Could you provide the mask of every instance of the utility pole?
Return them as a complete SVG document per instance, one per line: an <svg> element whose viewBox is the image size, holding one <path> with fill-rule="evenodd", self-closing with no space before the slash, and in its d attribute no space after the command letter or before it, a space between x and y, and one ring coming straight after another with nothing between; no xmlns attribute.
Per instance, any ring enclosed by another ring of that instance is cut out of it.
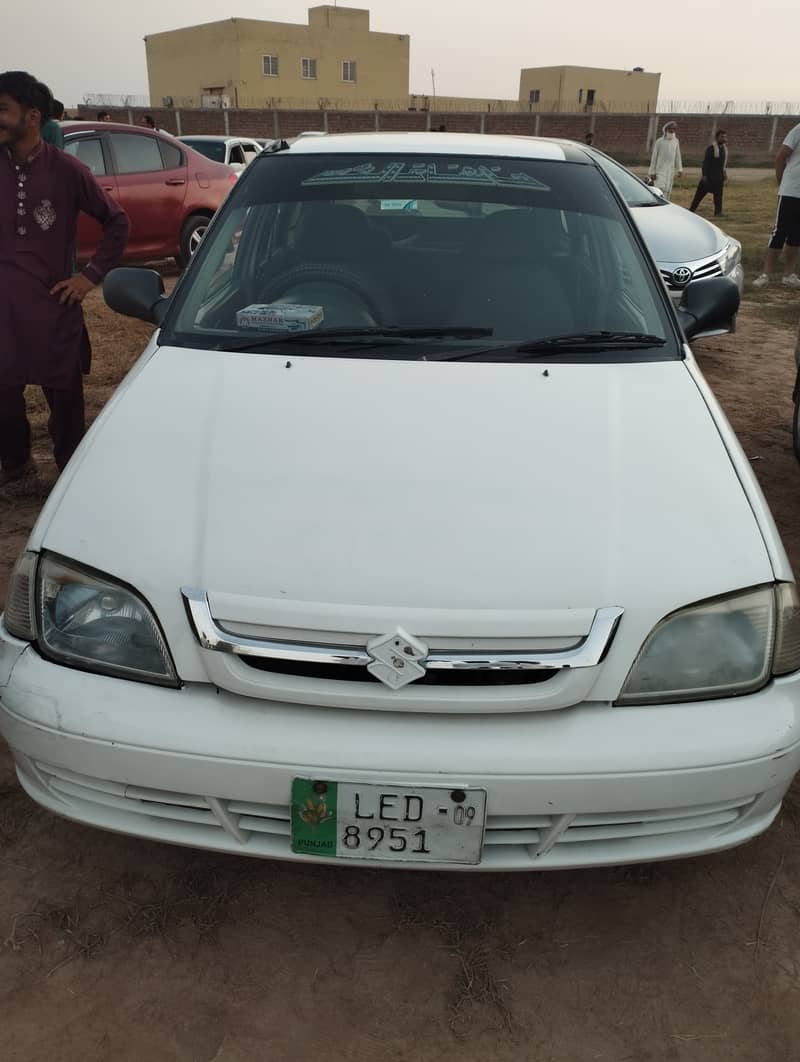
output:
<svg viewBox="0 0 800 1062"><path fill-rule="evenodd" d="M436 93L435 82L435 71L432 67L431 69L432 91L432 96L435 104Z"/></svg>

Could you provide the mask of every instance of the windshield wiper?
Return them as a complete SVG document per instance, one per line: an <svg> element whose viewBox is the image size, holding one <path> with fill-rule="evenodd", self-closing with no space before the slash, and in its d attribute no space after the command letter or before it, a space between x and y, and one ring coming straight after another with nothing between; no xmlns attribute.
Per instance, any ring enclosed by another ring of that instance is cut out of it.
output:
<svg viewBox="0 0 800 1062"><path fill-rule="evenodd" d="M347 341L353 338L367 337L411 339L420 339L442 337L463 339L487 337L493 335L493 329L488 327L459 326L402 328L395 326L374 326L370 327L340 327L279 333L266 336L254 336L250 340L226 344L220 343L216 349L222 349L229 352L247 352L285 343L328 341Z"/></svg>
<svg viewBox="0 0 800 1062"><path fill-rule="evenodd" d="M593 352L599 349L622 350L661 347L668 342L662 337L654 334L620 331L592 331L551 336L515 344L455 352L436 352L426 355L426 360L456 361L481 358L487 360L532 354L541 354L556 356L562 353L572 353Z"/></svg>

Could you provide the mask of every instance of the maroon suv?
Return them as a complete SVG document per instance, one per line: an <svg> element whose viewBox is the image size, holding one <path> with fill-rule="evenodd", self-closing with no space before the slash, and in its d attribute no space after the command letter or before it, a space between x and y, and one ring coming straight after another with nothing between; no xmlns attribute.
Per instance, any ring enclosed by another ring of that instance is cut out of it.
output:
<svg viewBox="0 0 800 1062"><path fill-rule="evenodd" d="M125 256L127 262L175 257L181 266L186 264L199 243L210 219L224 199L237 177L228 167L212 161L169 135L127 124L96 122L64 122L65 151L76 157L88 167L104 189L120 202L130 218L130 234ZM78 225L78 259L82 264L91 257L99 236L99 225L83 214Z"/></svg>

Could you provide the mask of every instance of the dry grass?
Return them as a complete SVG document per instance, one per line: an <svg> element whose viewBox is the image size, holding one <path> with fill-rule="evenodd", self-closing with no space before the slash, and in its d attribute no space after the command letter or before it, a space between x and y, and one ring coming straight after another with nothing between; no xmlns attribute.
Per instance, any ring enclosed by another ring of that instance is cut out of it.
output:
<svg viewBox="0 0 800 1062"><path fill-rule="evenodd" d="M462 897L456 888L453 892L438 887L430 888L424 880L404 889L398 897L399 920L398 929L432 932L456 961L457 968L449 999L450 1026L454 1033L465 1035L475 1013L483 1008L499 1017L505 1030L513 1033L516 1024L510 1002L509 983L497 975L497 966L508 957L509 950L499 938L496 928L484 918L476 917L469 911L476 898L471 892Z"/></svg>

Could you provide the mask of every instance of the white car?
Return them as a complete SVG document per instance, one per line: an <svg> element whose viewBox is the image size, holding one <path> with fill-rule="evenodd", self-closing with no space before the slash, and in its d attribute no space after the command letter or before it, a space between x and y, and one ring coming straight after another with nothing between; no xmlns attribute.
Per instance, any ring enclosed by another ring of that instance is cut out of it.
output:
<svg viewBox="0 0 800 1062"><path fill-rule="evenodd" d="M725 277L689 284L676 312L616 187L582 146L522 138L425 133L308 137L263 153L233 190L169 299L156 272L118 269L105 280L109 305L160 326L136 366L100 415L47 501L12 576L0 636L0 730L11 748L21 784L34 800L69 819L142 837L252 856L376 866L517 870L639 862L710 852L742 843L770 826L800 763L800 615L793 573L749 464L693 358L686 338L725 330L739 305L737 287Z"/></svg>
<svg viewBox="0 0 800 1062"><path fill-rule="evenodd" d="M242 137L233 137L218 135L190 135L178 137L180 141L214 161L228 165L235 173L241 173L257 156L262 150L262 145L258 140Z"/></svg>

